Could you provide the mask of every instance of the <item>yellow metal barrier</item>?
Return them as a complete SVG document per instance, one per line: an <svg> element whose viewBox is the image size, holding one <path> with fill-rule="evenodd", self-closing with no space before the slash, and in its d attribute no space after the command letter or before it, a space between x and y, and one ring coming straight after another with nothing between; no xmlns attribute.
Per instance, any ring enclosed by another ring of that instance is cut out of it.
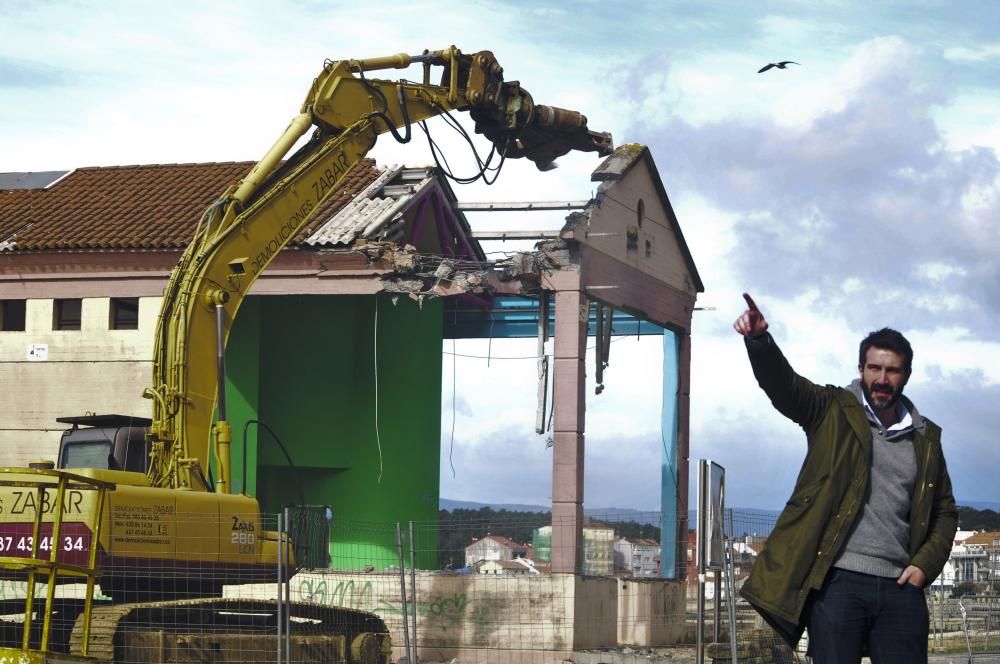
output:
<svg viewBox="0 0 1000 664"><path fill-rule="evenodd" d="M26 592L20 649L0 646L0 661L35 662L78 662L87 660L50 650L51 620L56 586L73 578L86 583L83 613L82 656L87 657L91 615L107 490L114 488L114 484L62 471L42 468L0 468L0 492L18 497L0 518L0 553L0 569L5 577L26 578ZM62 538L68 490L97 491L91 514L83 515L85 526L89 532L89 545L85 563L67 561L71 558L79 558L82 541L67 537L65 547ZM36 617L36 586L39 582L46 585L44 608L37 613L42 622L40 637L33 643L32 630ZM27 519L14 520L13 514L25 515L28 506L35 512L31 522L31 534L27 541L21 533L27 524Z"/></svg>

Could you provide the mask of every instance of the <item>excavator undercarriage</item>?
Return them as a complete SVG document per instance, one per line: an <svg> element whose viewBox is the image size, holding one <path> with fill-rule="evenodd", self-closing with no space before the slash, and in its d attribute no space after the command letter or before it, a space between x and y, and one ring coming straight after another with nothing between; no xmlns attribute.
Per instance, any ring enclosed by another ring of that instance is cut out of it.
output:
<svg viewBox="0 0 1000 664"><path fill-rule="evenodd" d="M85 601L78 599L57 599L48 609L48 657L37 661L85 661L105 663L164 663L181 664L211 661L220 664L253 664L280 661L279 656L286 661L344 664L390 664L391 644L387 627L378 617L363 611L296 602L284 603L279 611L277 602L269 600L225 599L209 598L126 604L97 603L90 611L90 628L86 630ZM37 621L29 634L30 644L26 651L22 646L22 621L9 620L25 608L23 601L5 600L0 603L0 615L8 619L0 620L0 661L22 661L2 659L6 653L37 653L41 658L40 643L46 620ZM46 610L43 601L35 601L34 614L40 617ZM279 620L286 620L286 627L279 629ZM84 656L85 633L88 641Z"/></svg>

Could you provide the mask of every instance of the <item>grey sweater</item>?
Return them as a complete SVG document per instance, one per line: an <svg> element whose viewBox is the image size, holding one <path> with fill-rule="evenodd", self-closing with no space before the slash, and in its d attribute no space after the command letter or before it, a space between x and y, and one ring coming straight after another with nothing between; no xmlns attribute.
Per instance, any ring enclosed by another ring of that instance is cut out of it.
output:
<svg viewBox="0 0 1000 664"><path fill-rule="evenodd" d="M887 430L867 408L872 436L872 465L869 484L864 505L834 565L839 568L882 577L898 577L909 562L909 511L916 479L917 467L912 438L914 429L921 430L924 422L911 402L904 396L900 400L909 412L912 422L904 428ZM864 406L865 401L859 380L855 380L847 389L852 390Z"/></svg>

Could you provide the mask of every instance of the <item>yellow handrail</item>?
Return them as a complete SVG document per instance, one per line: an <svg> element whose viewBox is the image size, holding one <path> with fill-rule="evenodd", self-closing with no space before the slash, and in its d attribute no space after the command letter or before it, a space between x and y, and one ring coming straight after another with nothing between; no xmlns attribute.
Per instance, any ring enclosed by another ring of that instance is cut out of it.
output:
<svg viewBox="0 0 1000 664"><path fill-rule="evenodd" d="M100 543L107 489L113 489L115 484L58 470L31 468L0 468L0 478L10 474L21 476L17 479L0 479L0 486L14 486L37 489L35 514L32 523L32 536L29 557L0 556L0 568L27 572L27 580L21 648L26 652L32 651L31 635L35 614L35 587L39 575L44 575L47 586L38 652L48 652L53 604L59 577L86 577L86 587L83 615L82 653L85 657L88 652L92 606L97 573L97 551ZM59 539L63 524L67 488L97 491L96 507L91 523L86 524L92 533L86 566L59 561ZM44 548L43 540L45 516L47 512L51 514L52 533L46 538L49 542L47 559L40 558L40 549ZM56 501L50 504L48 497L54 488ZM25 475L35 475L37 478L23 479ZM42 506L51 505L51 511Z"/></svg>

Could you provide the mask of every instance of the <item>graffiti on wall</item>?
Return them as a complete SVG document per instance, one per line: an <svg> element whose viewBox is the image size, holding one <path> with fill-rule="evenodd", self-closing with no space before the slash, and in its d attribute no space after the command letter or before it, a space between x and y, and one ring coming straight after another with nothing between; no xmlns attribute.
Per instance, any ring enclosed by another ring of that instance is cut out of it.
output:
<svg viewBox="0 0 1000 664"><path fill-rule="evenodd" d="M299 600L374 612L382 616L402 618L403 612L402 603L399 597L377 597L371 581L339 580L325 579L312 577L300 579L297 590ZM422 619L452 626L460 622L480 624L491 623L497 620L500 607L494 602L477 602L465 592L435 594L426 599L417 599L417 613ZM408 603L407 609L413 605Z"/></svg>

